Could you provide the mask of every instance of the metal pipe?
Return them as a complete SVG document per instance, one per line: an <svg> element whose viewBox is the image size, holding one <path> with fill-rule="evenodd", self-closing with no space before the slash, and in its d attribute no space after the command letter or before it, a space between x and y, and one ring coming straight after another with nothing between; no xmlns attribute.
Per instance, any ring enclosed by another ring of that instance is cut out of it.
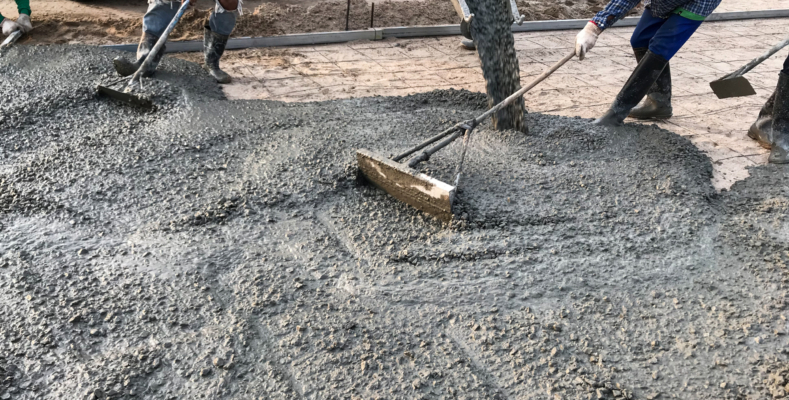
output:
<svg viewBox="0 0 789 400"><path fill-rule="evenodd" d="M398 162L404 158L412 154L445 137L460 128L456 125L430 138L416 146L397 156L391 159L396 162Z"/></svg>
<svg viewBox="0 0 789 400"><path fill-rule="evenodd" d="M408 164L409 168L413 168L421 162L426 161L436 152L442 149L450 144L464 133L464 131L457 131L455 133L436 145L426 150L416 157L411 160Z"/></svg>

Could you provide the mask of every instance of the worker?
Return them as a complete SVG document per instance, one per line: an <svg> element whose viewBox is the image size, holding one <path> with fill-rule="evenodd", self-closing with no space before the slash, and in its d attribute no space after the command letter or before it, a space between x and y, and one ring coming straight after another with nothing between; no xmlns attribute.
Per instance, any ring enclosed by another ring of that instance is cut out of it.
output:
<svg viewBox="0 0 789 400"><path fill-rule="evenodd" d="M29 0L16 0L16 3L19 15L16 21L8 18L0 14L0 29L3 35L7 36L16 31L22 31L23 33L27 33L33 29L30 19L31 9L29 4Z"/></svg>
<svg viewBox="0 0 789 400"><path fill-rule="evenodd" d="M748 136L757 141L764 147L771 150L768 161L775 164L789 164L789 57L787 57L780 72L777 87L762 108L756 121L749 129Z"/></svg>
<svg viewBox="0 0 789 400"><path fill-rule="evenodd" d="M142 74L146 77L153 75L165 50L163 45L158 53L153 55L149 54L156 43L176 14L180 6L181 0L149 0L149 7L143 18L142 35L138 48L136 61L131 61L122 57L118 57L113 60L116 71L123 76L133 75L149 55L154 58ZM219 68L219 61L225 50L229 37L235 26L237 17L241 11L241 1L217 0L215 7L209 18L208 24L204 26L204 55L205 65L209 73L220 83L231 83L231 77ZM234 3L238 6L231 10L230 3Z"/></svg>
<svg viewBox="0 0 789 400"><path fill-rule="evenodd" d="M671 80L669 61L693 34L705 19L720 4L721 0L644 0L645 9L631 37L631 43L638 65L615 99L609 110L600 118L594 121L595 124L607 126L621 125L627 116L642 119L665 119L671 117L673 113L671 102ZM576 54L581 61L594 46L600 34L626 15L638 4L641 0L611 0L606 7L593 18L576 37ZM636 107L646 97L642 105Z"/></svg>

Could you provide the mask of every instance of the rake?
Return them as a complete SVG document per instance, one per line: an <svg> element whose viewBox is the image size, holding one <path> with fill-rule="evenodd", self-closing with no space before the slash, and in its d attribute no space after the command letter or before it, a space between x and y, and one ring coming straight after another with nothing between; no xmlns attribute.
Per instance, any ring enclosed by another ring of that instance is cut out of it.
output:
<svg viewBox="0 0 789 400"><path fill-rule="evenodd" d="M133 93L132 90L137 87L142 88L141 76L151 63L155 56L165 44L169 36L174 29L189 5L190 0L184 0L178 11L156 43L149 53L149 55L134 74L129 82L119 89L115 89L109 85L98 85L97 90L100 95L105 95L122 103L137 106L146 109L153 109L153 103L149 98Z"/></svg>
<svg viewBox="0 0 789 400"><path fill-rule="evenodd" d="M443 221L448 222L452 220L456 191L461 177L463 164L471 135L475 128L489 117L515 101L551 75L576 55L574 50L527 85L516 92L478 117L459 123L392 158L388 158L376 152L364 149L357 150L357 162L360 175L365 179L397 199L415 208L434 216ZM414 168L419 164L429 160L432 155L463 136L463 147L452 185L419 172ZM402 161L420 151L423 151L406 162Z"/></svg>

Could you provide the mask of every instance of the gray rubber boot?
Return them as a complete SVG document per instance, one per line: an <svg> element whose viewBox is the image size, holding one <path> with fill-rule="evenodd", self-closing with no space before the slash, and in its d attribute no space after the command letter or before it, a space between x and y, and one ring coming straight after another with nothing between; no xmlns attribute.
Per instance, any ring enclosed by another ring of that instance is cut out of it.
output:
<svg viewBox="0 0 789 400"><path fill-rule="evenodd" d="M117 57L112 61L117 72L122 76L129 76L135 73L143 63L158 40L158 37L144 31L138 46L137 57L136 61L130 61L123 57ZM149 77L153 75L164 53L166 46L163 46L159 53L155 57L152 62L143 74L144 77Z"/></svg>
<svg viewBox="0 0 789 400"><path fill-rule="evenodd" d="M475 50L476 48L476 46L472 39L462 39L461 42L461 47L468 50Z"/></svg>
<svg viewBox="0 0 789 400"><path fill-rule="evenodd" d="M775 98L773 110L772 139L772 144L771 153L768 159L769 162L775 164L789 164L789 75L785 74L782 71L779 75L779 79L775 94Z"/></svg>
<svg viewBox="0 0 789 400"><path fill-rule="evenodd" d="M647 94L643 102L631 110L629 116L638 119L669 119L673 114L673 108L671 104L672 90L672 86L670 68L670 64L666 64L665 68ZM646 55L648 48L634 48L634 53L638 62Z"/></svg>
<svg viewBox="0 0 789 400"><path fill-rule="evenodd" d="M613 126L622 125L624 120L630 112L647 94L667 65L668 61L648 50L647 52L639 63L605 115L593 122L595 125L608 126Z"/></svg>
<svg viewBox="0 0 789 400"><path fill-rule="evenodd" d="M756 141L763 147L770 150L772 146L772 139L770 134L772 130L773 122L773 112L776 95L775 90L771 96L763 106L756 121L751 126L748 131L748 137Z"/></svg>
<svg viewBox="0 0 789 400"><path fill-rule="evenodd" d="M224 52L229 36L220 34L212 31L209 26L204 26L204 43L205 61L206 67L211 75L215 78L218 83L230 83L232 79L229 74L226 73L219 68L219 61Z"/></svg>

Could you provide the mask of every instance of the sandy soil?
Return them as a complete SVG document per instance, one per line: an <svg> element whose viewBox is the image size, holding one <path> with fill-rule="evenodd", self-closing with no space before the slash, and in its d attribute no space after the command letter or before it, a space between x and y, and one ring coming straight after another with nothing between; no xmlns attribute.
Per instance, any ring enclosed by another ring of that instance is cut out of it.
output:
<svg viewBox="0 0 789 400"><path fill-rule="evenodd" d="M472 139L454 223L445 226L356 180L354 149L362 147L394 153L486 108L486 96L462 91L439 91L407 97L380 97L301 104L224 100L218 87L199 66L167 56L156 78L143 86L160 108L149 114L95 96L95 84L116 79L108 60L121 53L79 46L18 46L0 57L0 90L14 100L0 102L0 370L0 399L453 399L784 399L787 395L787 283L789 279L789 170L774 165L751 169L751 177L719 195L710 184L711 161L685 138L654 126L630 125L617 129L599 129L584 119L528 114L529 134L493 131L482 125ZM434 156L422 171L445 181L452 176L461 149L455 145Z"/></svg>
<svg viewBox="0 0 789 400"><path fill-rule="evenodd" d="M93 10L84 6L68 12L47 12L34 14L33 22L37 29L22 43L71 43L94 44L133 43L138 40L141 28L141 18L145 5L128 6L116 12L107 12L114 7L105 3ZM280 35L280 34L345 30L346 1L322 1L316 4L304 3L248 2L246 14L240 19L233 36L238 37ZM449 0L401 0L380 2L375 5L375 27L450 24L458 23L457 16ZM549 0L519 0L519 10L530 20L584 18L592 16L606 2L599 0L554 2ZM196 40L202 37L202 28L211 8L199 2L197 7L190 10L172 36L172 40ZM370 25L370 3L366 0L352 0L350 29L367 29Z"/></svg>

